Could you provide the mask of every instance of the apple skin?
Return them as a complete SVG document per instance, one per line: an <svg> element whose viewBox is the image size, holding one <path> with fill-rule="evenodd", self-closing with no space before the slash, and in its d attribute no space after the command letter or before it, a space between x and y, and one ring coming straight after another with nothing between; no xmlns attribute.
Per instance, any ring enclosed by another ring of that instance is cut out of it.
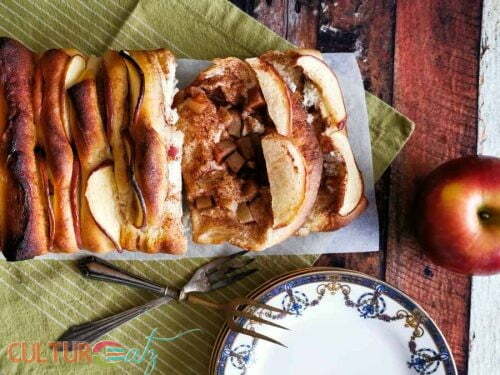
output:
<svg viewBox="0 0 500 375"><path fill-rule="evenodd" d="M435 263L453 271L466 274L479 274L486 275L500 272L500 158L481 156L469 156L448 161L430 173L424 182L417 199L417 235L425 251Z"/></svg>

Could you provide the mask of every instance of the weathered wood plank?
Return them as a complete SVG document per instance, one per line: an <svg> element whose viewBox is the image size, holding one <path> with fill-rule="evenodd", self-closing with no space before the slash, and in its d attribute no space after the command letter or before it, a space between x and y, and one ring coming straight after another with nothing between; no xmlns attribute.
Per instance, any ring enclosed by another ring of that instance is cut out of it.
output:
<svg viewBox="0 0 500 375"><path fill-rule="evenodd" d="M484 0L483 7L481 45L480 57L479 102L478 113L479 117L478 136L478 153L500 157L500 122L498 116L500 105L500 47L500 2L493 0ZM470 331L469 375L500 374L500 316L498 312L500 308L500 275L490 277L473 277L471 296Z"/></svg>
<svg viewBox="0 0 500 375"><path fill-rule="evenodd" d="M288 0L273 0L271 3L266 0L255 0L256 4L252 14L254 17L282 37L286 38L288 18Z"/></svg>
<svg viewBox="0 0 500 375"><path fill-rule="evenodd" d="M294 1L290 0L288 2L288 19L286 35L286 39L300 47L307 48L316 48L319 16L318 17L319 7L319 2L311 1L307 5L303 5L298 8Z"/></svg>
<svg viewBox="0 0 500 375"><path fill-rule="evenodd" d="M430 263L415 240L411 221L412 205L418 181L439 164L448 159L475 152L476 142L478 67L481 11L481 0L464 1L458 0L401 0L397 5L394 92L394 103L397 108L416 122L416 130L407 146L393 164L391 172L390 217L386 272L387 281L401 289L419 302L434 318L443 331L453 351L460 374L466 374L468 335L470 286L470 278L451 273Z"/></svg>

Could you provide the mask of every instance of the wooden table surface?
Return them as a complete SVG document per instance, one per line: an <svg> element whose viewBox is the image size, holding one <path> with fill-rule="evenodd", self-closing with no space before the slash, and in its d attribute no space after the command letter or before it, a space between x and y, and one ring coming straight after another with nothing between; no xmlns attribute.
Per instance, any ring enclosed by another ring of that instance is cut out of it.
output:
<svg viewBox="0 0 500 375"><path fill-rule="evenodd" d="M316 48L324 52L354 52L358 58L366 89L391 104L416 123L416 130L410 141L376 186L378 210L381 224L381 236L380 251L375 253L323 255L317 264L343 267L360 271L387 281L410 295L430 313L444 333L452 349L460 375L468 371L469 346L474 339L469 340L471 293L471 278L447 271L431 263L423 254L415 239L411 222L411 206L416 187L421 179L436 166L448 159L477 152L477 137L480 60L490 47L484 43L487 30L483 30L483 45L481 40L483 4L481 0L399 0L358 0L302 0L299 13L295 0L232 0L235 4L285 38L298 46ZM500 373L500 365L497 352L496 358L480 358L476 361L493 361L493 368L475 364L479 368L469 374L491 375ZM485 1L485 17L497 17L492 34L497 38L498 14L488 14L499 10L498 1ZM479 369L492 368L493 372Z"/></svg>

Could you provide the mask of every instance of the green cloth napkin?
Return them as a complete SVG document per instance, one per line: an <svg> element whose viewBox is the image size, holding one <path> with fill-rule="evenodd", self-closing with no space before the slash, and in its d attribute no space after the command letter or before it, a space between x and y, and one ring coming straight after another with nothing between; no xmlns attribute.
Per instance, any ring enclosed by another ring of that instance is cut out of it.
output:
<svg viewBox="0 0 500 375"><path fill-rule="evenodd" d="M158 374L206 374L214 340L222 324L220 313L202 308L175 304L159 308L104 337L122 346L114 354L122 357L112 362L111 353L99 346L93 347L96 353L82 353L76 357L70 352L55 358L47 343L56 338L71 325L103 317L143 303L153 297L149 293L115 285L86 280L78 275L73 261L34 260L18 263L0 262L0 374L143 374L151 370ZM37 52L56 47L75 47L86 53L101 54L108 48L145 49L168 47L179 57L206 59L221 56L254 56L270 49L286 49L293 46L224 0L177 0L63 1L59 0L31 1L3 0L0 4L0 34L12 36ZM400 150L412 132L413 124L393 109L367 92L367 98L373 153L375 179L379 178ZM237 284L212 294L214 300L223 301L245 294L272 277L290 270L306 267L313 263L315 256L260 256L255 263L261 272ZM160 282L181 286L195 268L207 260L203 259L184 259L177 261L121 261L116 264ZM148 336L171 338L190 329L198 329L174 340L154 341L150 347L146 346Z"/></svg>

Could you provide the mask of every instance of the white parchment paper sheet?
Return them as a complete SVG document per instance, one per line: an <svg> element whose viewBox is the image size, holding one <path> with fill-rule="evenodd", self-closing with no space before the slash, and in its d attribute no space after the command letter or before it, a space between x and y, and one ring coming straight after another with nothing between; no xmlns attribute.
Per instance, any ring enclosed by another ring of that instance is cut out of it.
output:
<svg viewBox="0 0 500 375"><path fill-rule="evenodd" d="M343 91L347 109L348 119L347 124L350 142L356 159L363 176L365 185L365 193L369 202L367 210L356 220L348 226L337 231L328 233L317 233L304 237L293 237L273 247L262 252L255 252L256 255L289 254L309 254L376 251L379 249L379 228L377 210L375 201L372 156L367 112L362 78L354 55L345 53L326 54L325 58L336 73ZM182 257L204 257L225 255L240 250L235 247L227 244L221 245L201 245L188 241L188 252ZM199 71L211 64L206 61L179 59L177 77L181 88L190 83L197 75ZM179 259L179 257L166 254L146 254L139 252L125 251L121 253L115 252L101 256L108 259L138 259L142 260ZM75 254L49 254L35 259L60 259L64 260L76 258L89 252L82 251ZM190 233L186 233L190 239Z"/></svg>

